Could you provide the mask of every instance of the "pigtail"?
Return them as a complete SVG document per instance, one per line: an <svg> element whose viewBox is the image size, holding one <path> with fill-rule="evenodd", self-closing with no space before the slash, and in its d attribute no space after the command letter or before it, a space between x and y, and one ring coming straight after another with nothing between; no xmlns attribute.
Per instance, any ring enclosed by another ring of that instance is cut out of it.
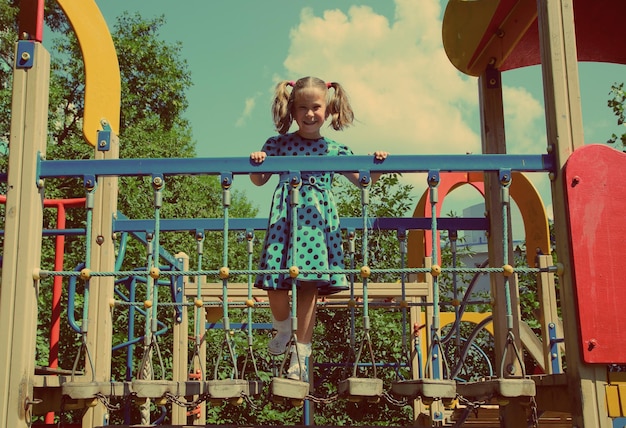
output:
<svg viewBox="0 0 626 428"><path fill-rule="evenodd" d="M327 107L329 116L331 117L331 126L336 130L340 130L351 125L354 120L354 114L349 102L348 96L346 92L340 84L336 82L327 82L327 88L334 88L334 92L331 96Z"/></svg>
<svg viewBox="0 0 626 428"><path fill-rule="evenodd" d="M290 129L293 119L291 113L292 103L292 99L290 96L290 91L286 88L289 86L293 86L293 82L287 81L286 80L278 83L275 89L275 94L272 106L272 112L275 128L280 134L286 134Z"/></svg>

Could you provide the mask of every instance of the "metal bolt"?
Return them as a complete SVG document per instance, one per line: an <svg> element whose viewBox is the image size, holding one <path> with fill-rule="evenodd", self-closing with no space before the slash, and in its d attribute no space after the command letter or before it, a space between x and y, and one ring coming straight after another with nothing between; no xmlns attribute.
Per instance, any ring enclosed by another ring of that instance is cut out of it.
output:
<svg viewBox="0 0 626 428"><path fill-rule="evenodd" d="M588 344L588 351L592 351L597 345L597 340L595 339L591 339Z"/></svg>
<svg viewBox="0 0 626 428"><path fill-rule="evenodd" d="M21 59L25 62L29 60L30 60L31 57L29 53L27 52L22 52L21 57Z"/></svg>

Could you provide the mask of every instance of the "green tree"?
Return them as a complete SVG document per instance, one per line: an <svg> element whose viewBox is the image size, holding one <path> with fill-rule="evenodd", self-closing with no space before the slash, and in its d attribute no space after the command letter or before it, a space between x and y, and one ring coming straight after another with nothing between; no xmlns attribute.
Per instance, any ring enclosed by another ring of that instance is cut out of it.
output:
<svg viewBox="0 0 626 428"><path fill-rule="evenodd" d="M122 80L122 118L120 128L120 158L154 157L169 158L188 158L196 155L189 123L183 116L187 107L186 92L192 83L187 64L181 57L181 45L164 43L159 33L166 20L162 17L146 20L137 15L124 14L113 29L113 38L120 57L120 69ZM48 159L90 159L94 150L84 142L80 128L84 105L84 75L82 59L76 39L56 6L46 10L46 19L50 28L60 30L52 35L51 64ZM223 217L222 188L216 176L187 176L183 177L166 177L161 218ZM4 114L0 115L0 143L4 147L0 161L5 172L9 153L8 144L11 91L11 74L17 30L17 9L12 3L2 2L0 6L0 22L6 31L0 31L0 108ZM152 189L148 178L120 178L118 209L130 218L154 218ZM48 361L50 302L52 279L42 281L39 325L37 365L46 366ZM183 251L190 255L192 270L197 263L196 240L192 233L172 233L162 233L160 244L172 253ZM86 192L80 179L59 178L46 181L46 198L51 199L83 197ZM77 334L62 322L59 367L71 369L77 354ZM222 265L222 233L208 233L204 245L203 269L214 269ZM70 236L66 238L65 270L71 270L83 261L85 244L83 236ZM130 241L122 269L146 268L146 250L141 243ZM255 217L257 212L243 194L234 191L229 209L231 217ZM247 267L247 262L239 234L234 232L228 235L230 261L234 266ZM126 340L127 311L115 309L114 346ZM44 238L41 268L52 269L54 254L54 239ZM67 211L67 228L84 228L86 217L83 208ZM124 378L124 352L116 352L113 356L113 378L119 380ZM161 347L166 365L171 365L171 335L167 335ZM173 310L164 307L158 316L167 325L173 325ZM44 228L55 228L55 214L44 210ZM170 300L168 287L162 287L160 301ZM81 308L81 284L77 284L76 307ZM143 334L143 323L137 320L137 334ZM67 301L67 286L64 286L63 308ZM139 284L138 296L145 292ZM137 357L141 358L141 350L136 350Z"/></svg>
<svg viewBox="0 0 626 428"><path fill-rule="evenodd" d="M617 118L617 124L621 126L626 123L626 116L624 108L626 103L626 93L624 89L624 83L619 83L621 84L614 83L609 94L610 97L607 103ZM623 150L626 148L626 132L620 135L613 133L611 137L606 143L615 144Z"/></svg>

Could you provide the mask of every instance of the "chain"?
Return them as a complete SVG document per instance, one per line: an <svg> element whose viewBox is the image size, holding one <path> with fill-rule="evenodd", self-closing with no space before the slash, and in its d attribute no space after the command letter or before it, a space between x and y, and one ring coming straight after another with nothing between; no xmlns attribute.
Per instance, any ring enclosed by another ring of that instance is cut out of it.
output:
<svg viewBox="0 0 626 428"><path fill-rule="evenodd" d="M119 403L115 405L111 404L111 403L107 396L99 392L95 394L95 396L99 402L101 402L108 411L115 411L120 409L121 407L120 403Z"/></svg>
<svg viewBox="0 0 626 428"><path fill-rule="evenodd" d="M537 411L537 404L534 396L531 396L530 399L531 413L529 427L533 428L537 428L539 425L539 419Z"/></svg>
<svg viewBox="0 0 626 428"><path fill-rule="evenodd" d="M460 395L457 395L457 400L462 404L466 406L472 410L477 416L478 409L489 401L489 399L480 401L471 401Z"/></svg>
<svg viewBox="0 0 626 428"><path fill-rule="evenodd" d="M181 407L194 408L209 398L209 394L202 394L198 396L198 398L192 401L188 401L182 400L178 397L168 392L164 395L168 402L175 404Z"/></svg>
<svg viewBox="0 0 626 428"><path fill-rule="evenodd" d="M255 410L259 410L259 409L264 406L259 407L253 400L252 396L251 396L248 394L242 394L243 399L249 404L251 408Z"/></svg>
<svg viewBox="0 0 626 428"><path fill-rule="evenodd" d="M395 406L399 407L403 407L409 404L409 403L405 397L401 400L399 400L393 397L388 391L384 391L382 395L385 400L389 403Z"/></svg>
<svg viewBox="0 0 626 428"><path fill-rule="evenodd" d="M309 400L315 403L320 404L329 404L333 402L338 400L339 396L338 394L335 394L328 397L318 397L311 394L309 394L305 396L305 400Z"/></svg>

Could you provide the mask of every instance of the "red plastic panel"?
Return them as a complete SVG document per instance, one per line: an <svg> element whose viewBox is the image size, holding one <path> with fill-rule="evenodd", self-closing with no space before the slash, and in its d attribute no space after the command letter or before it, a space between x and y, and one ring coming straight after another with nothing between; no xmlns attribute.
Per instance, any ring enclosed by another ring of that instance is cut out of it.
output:
<svg viewBox="0 0 626 428"><path fill-rule="evenodd" d="M570 227L572 243L572 263L580 326L580 338L584 361L590 363L626 363L626 309L626 275L622 268L626 262L626 223L623 218L626 211L626 154L602 145L589 145L575 151L564 167L566 192L569 207Z"/></svg>
<svg viewBox="0 0 626 428"><path fill-rule="evenodd" d="M44 0L22 0L19 4L20 9L18 18L19 30L19 35L21 39L34 40L39 42L43 41L44 8Z"/></svg>
<svg viewBox="0 0 626 428"><path fill-rule="evenodd" d="M590 0L573 0L577 48L577 56L579 61L616 63L621 64L626 64L626 52L619 40L624 40L623 25L623 18L626 12L626 2L622 0L605 0L601 2ZM540 60L538 25L535 21L500 68L501 71L539 64ZM499 9L506 6L515 2L507 1L500 1Z"/></svg>

